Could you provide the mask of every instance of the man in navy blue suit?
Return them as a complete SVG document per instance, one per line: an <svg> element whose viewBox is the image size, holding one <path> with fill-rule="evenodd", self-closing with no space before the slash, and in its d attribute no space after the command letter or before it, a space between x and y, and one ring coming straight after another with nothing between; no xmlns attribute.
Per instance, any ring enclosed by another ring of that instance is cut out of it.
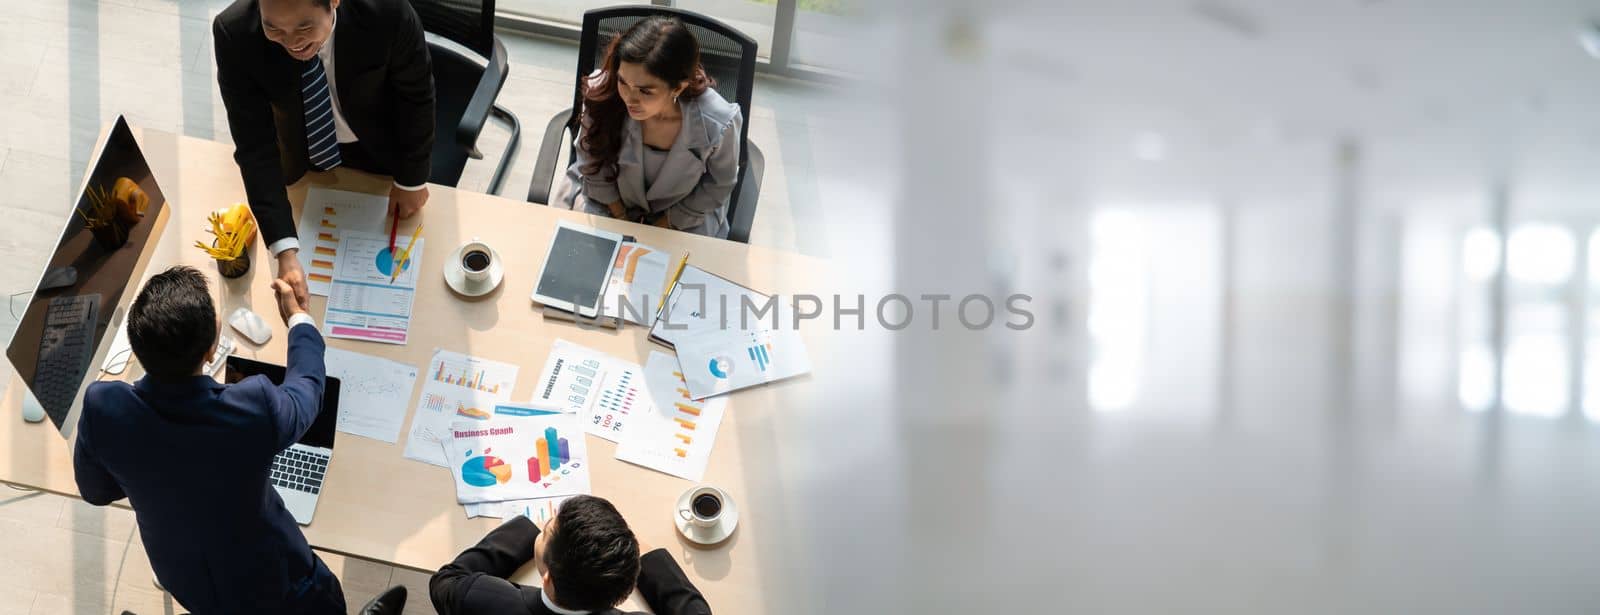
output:
<svg viewBox="0 0 1600 615"><path fill-rule="evenodd" d="M78 490L88 503L103 506L127 496L136 514L138 527L158 581L186 608L196 613L346 613L340 581L316 556L268 480L273 456L298 440L320 411L325 377L324 342L306 306L282 280L272 282L280 314L289 329L287 374L281 387L258 375L228 387L201 372L215 352L220 326L204 275L189 267L175 267L152 277L132 304L127 319L129 343L147 375L135 383L97 382L88 389L77 433L74 464Z"/></svg>

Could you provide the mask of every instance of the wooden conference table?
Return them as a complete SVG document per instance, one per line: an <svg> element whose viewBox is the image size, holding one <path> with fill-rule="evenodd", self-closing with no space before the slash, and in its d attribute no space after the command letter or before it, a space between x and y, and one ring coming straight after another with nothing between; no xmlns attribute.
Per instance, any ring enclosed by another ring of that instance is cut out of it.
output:
<svg viewBox="0 0 1600 615"><path fill-rule="evenodd" d="M767 293L800 293L823 272L825 262L803 256L432 185L430 201L420 214L400 225L402 243L419 221L426 239L409 343L402 346L328 338L327 345L404 362L425 370L434 349L441 348L520 365L512 400L528 400L554 340L565 339L643 365L651 350L667 350L649 341L644 327L628 325L619 332L545 320L528 298L557 220L568 220L636 236L639 241L672 252L672 263L687 249L694 264ZM759 424L786 397L810 386L805 379L732 394L704 480L725 489L742 508L739 529L731 539L711 548L694 547L678 535L672 521L677 498L692 482L615 460L613 443L588 436L593 493L614 501L644 543L670 549L719 613L760 613L779 574L764 574L760 562L772 560L774 553L757 554L763 523L785 523L764 515L751 491L769 488L777 468L752 468L743 462L777 460L741 449L741 413ZM403 458L402 453L415 409L415 388L404 428L396 444L341 433L313 522L303 531L317 549L427 571L440 567L501 522L491 518L468 519L456 501L452 480L446 469ZM272 340L259 348L240 337L240 355L281 364L286 355L286 335L269 285L274 268L261 240L253 241L251 271L239 280L222 280L210 258L192 244L206 239L208 212L247 198L228 145L151 130L135 130L171 208L166 228L140 281L173 264L188 264L210 274L222 315L245 305L275 326ZM0 414L0 480L77 498L69 444L49 422L26 424L18 418L21 382L12 375ZM443 281L443 266L457 248L477 236L500 252L508 271L501 288L483 298L468 301L452 293ZM297 213L310 185L386 195L389 181L347 169L305 178L289 190ZM326 299L313 295L311 312L321 324ZM120 377L135 380L141 373L135 361ZM531 567L524 567L518 578L531 579Z"/></svg>

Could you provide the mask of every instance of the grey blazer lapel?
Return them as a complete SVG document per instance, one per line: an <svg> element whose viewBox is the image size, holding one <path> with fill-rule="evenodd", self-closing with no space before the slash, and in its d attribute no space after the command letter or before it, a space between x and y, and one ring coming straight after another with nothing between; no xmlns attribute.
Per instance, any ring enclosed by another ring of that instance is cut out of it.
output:
<svg viewBox="0 0 1600 615"><path fill-rule="evenodd" d="M624 141L618 153L618 174L616 180L617 189L624 203L645 203L646 200L642 161L642 149L643 145L640 124L630 118L626 123Z"/></svg>
<svg viewBox="0 0 1600 615"><path fill-rule="evenodd" d="M705 121L696 104L685 103L680 105L683 121L678 134L654 182L649 188L647 196L652 202L652 210L659 210L674 203L692 191L706 171L704 154L709 144L706 134ZM666 200L659 209L654 202L658 200Z"/></svg>

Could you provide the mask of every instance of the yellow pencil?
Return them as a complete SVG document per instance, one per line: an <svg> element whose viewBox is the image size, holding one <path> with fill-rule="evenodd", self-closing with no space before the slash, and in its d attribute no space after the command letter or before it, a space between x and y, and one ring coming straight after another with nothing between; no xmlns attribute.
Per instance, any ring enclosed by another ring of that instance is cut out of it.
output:
<svg viewBox="0 0 1600 615"><path fill-rule="evenodd" d="M664 307L664 303L674 287L686 265L689 253L686 251L674 271L663 290L663 294L658 302L657 312L659 313Z"/></svg>
<svg viewBox="0 0 1600 615"><path fill-rule="evenodd" d="M396 280L402 269L408 261L412 250L422 229L422 225L420 223L414 230L406 248L398 257L392 259L391 285Z"/></svg>

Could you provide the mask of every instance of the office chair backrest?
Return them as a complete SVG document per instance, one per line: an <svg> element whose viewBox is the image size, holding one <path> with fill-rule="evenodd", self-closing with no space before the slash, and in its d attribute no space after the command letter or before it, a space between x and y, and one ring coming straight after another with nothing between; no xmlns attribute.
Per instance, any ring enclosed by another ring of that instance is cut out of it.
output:
<svg viewBox="0 0 1600 615"><path fill-rule="evenodd" d="M484 58L490 58L493 49L495 5L494 0L409 0L417 13L425 31L443 37L472 50Z"/></svg>
<svg viewBox="0 0 1600 615"><path fill-rule="evenodd" d="M739 105L743 115L740 138L740 168L747 163L747 142L757 50L756 41L736 29L712 18L685 10L651 5L630 5L597 9L586 12L581 34L577 75L585 77L601 66L606 48L614 38L636 23L652 16L677 17L696 36L701 49L701 61L706 71L716 82L714 88L723 98ZM575 87L572 118L568 128L577 127L583 105L582 92ZM737 185L730 199L730 218L741 187ZM575 158L574 147L569 147L569 159Z"/></svg>

